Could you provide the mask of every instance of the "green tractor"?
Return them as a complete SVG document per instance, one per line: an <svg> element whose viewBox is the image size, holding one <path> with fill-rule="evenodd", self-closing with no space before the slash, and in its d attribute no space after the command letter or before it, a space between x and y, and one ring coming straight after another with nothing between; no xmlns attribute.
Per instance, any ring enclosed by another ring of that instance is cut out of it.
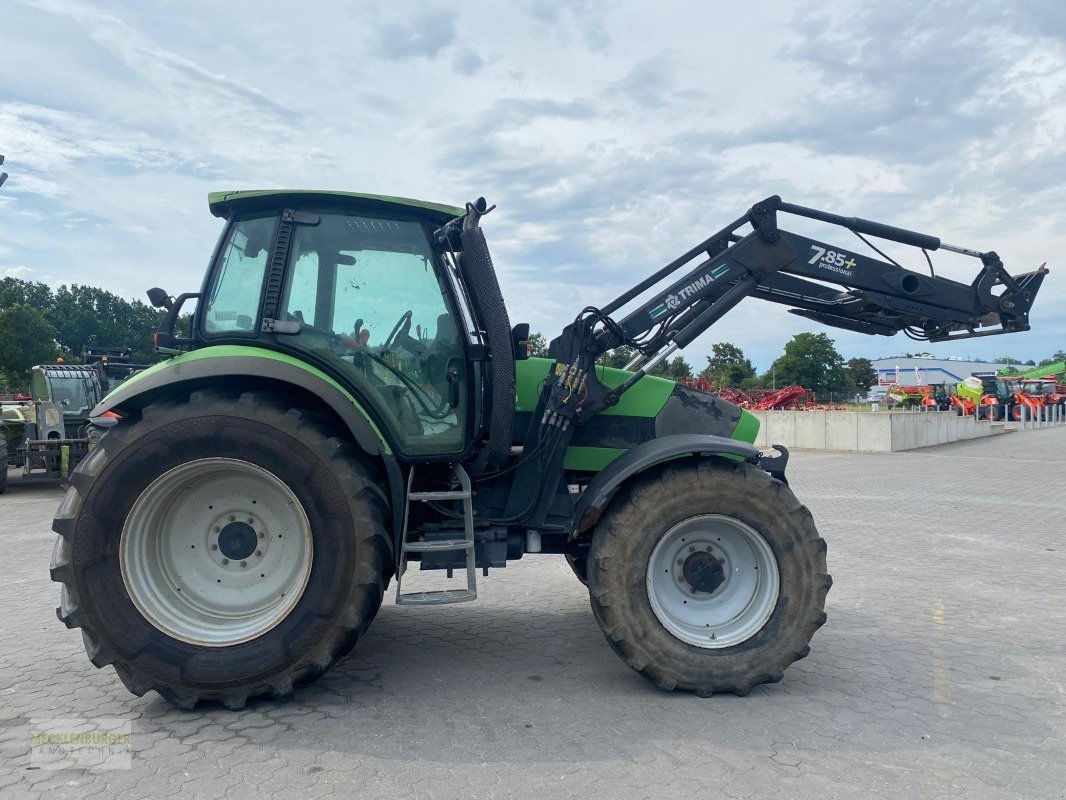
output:
<svg viewBox="0 0 1066 800"><path fill-rule="evenodd" d="M753 416L718 397L646 374L749 296L786 304L806 318L878 335L904 330L933 341L1028 328L1028 312L1045 270L1010 277L996 255L947 246L934 237L768 199L603 307L585 306L551 344L548 359L528 358L528 324L511 325L479 221L492 209L481 199L462 208L391 197L334 192L250 191L211 194L210 209L226 223L200 291L175 297L156 287L149 300L166 311L155 346L181 354L132 376L93 411L121 417L76 471L55 519L51 577L62 584L59 620L80 631L93 665L112 665L127 688L139 696L152 689L183 709L209 699L237 709L255 695L282 697L328 670L366 632L394 578L397 604L417 606L473 601L479 573L533 553L563 556L583 584L608 642L625 663L664 689L745 694L755 685L780 680L826 619L827 550L810 514L787 485L785 448L766 455L753 446L759 425ZM982 272L971 285L933 277L780 230L778 213L798 215L929 250L949 249L979 258ZM459 578L443 590L411 589L415 565ZM624 371L599 365L605 354L624 345L638 354ZM189 336L174 334L181 308L196 299Z"/></svg>
<svg viewBox="0 0 1066 800"><path fill-rule="evenodd" d="M91 438L99 429L90 424L90 412L102 399L103 393L96 371L88 366L57 364L36 365L31 371L31 400L0 404L0 461L4 466L0 480L0 493L6 488L7 467L20 468L23 477L34 478L40 477L66 479L72 470L89 452Z"/></svg>

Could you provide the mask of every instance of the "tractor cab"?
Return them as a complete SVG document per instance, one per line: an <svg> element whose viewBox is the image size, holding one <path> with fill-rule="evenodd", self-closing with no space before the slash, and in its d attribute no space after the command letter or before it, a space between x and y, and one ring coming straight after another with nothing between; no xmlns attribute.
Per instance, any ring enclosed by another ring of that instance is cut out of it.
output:
<svg viewBox="0 0 1066 800"><path fill-rule="evenodd" d="M171 310L157 334L157 346L196 349L217 345L248 346L277 353L273 366L296 362L312 366L347 391L399 455L424 459L457 459L469 452L483 415L481 391L484 324L476 323L470 304L478 288L465 285L462 275L433 238L434 231L464 210L420 201L346 193L234 192L211 195L211 212L228 220L201 292L171 301L161 289L163 305ZM182 301L198 299L189 338L174 336L172 325Z"/></svg>
<svg viewBox="0 0 1066 800"><path fill-rule="evenodd" d="M34 367L32 371L31 384L33 403L53 403L61 408L64 425L72 429L84 425L88 420L90 412L102 399L102 392L100 382L94 369L80 365L48 364Z"/></svg>
<svg viewBox="0 0 1066 800"><path fill-rule="evenodd" d="M1054 379L1049 378L1029 379L1021 381L1024 393L1034 397L1043 398L1046 403L1050 405L1061 405L1066 404L1066 393L1061 392L1057 383Z"/></svg>

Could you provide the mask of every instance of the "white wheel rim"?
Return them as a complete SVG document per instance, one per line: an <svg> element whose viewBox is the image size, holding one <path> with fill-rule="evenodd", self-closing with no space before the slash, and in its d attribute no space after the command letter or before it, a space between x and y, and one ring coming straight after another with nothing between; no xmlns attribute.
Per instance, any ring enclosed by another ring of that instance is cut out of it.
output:
<svg viewBox="0 0 1066 800"><path fill-rule="evenodd" d="M734 646L752 637L763 627L775 608L779 594L780 578L777 562L769 545L761 535L746 523L724 515L700 515L678 523L663 535L652 552L647 568L646 587L653 612L667 631L682 641L701 648L716 649Z"/></svg>
<svg viewBox="0 0 1066 800"><path fill-rule="evenodd" d="M139 611L153 626L175 639L203 646L223 647L251 640L274 628L292 611L306 587L312 564L312 540L310 526L302 505L290 489L272 473L250 462L227 458L203 458L177 466L154 480L134 502L123 527L120 543L120 568L126 589Z"/></svg>

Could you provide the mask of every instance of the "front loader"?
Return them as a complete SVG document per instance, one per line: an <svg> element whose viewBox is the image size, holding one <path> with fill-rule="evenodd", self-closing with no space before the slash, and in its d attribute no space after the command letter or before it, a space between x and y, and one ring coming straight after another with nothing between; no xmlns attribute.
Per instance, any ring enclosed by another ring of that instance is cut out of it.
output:
<svg viewBox="0 0 1066 800"><path fill-rule="evenodd" d="M1011 276L996 255L947 245L935 237L767 199L609 303L584 306L551 344L548 359L527 358L528 325L511 325L480 222L489 209L481 199L462 208L390 197L332 192L261 191L212 194L209 208L226 223L200 291L173 298L157 287L148 296L166 312L155 345L177 355L128 379L93 411L121 417L77 470L56 517L52 577L62 585L59 619L80 631L94 665L110 665L138 696L152 689L182 708L210 699L238 709L253 695L288 696L295 685L316 678L352 648L376 614L392 579L400 606L474 601L478 574L529 554L561 555L588 589L592 607L610 645L628 665L664 689L745 694L756 684L778 681L825 621L826 549L810 514L787 485L785 447L765 455L753 446L759 425L753 415L718 397L647 374L749 296L784 304L800 315L849 330L935 341L1028 330L1028 312L1046 270ZM920 273L778 228L786 212L929 251L945 249L975 257L982 266L971 284ZM458 587L429 591L411 589L415 567L455 574ZM625 345L637 353L625 370L600 366L603 355ZM188 336L174 333L182 306L197 300Z"/></svg>

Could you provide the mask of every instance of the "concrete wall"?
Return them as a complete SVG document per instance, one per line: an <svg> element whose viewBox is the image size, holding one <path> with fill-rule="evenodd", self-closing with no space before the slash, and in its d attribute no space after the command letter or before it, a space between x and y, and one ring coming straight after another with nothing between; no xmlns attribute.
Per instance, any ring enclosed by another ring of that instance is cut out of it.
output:
<svg viewBox="0 0 1066 800"><path fill-rule="evenodd" d="M791 448L875 452L894 452L1002 433L1004 429L1002 423L993 423L970 416L961 417L952 412L859 412L837 411L760 411L754 413L762 422L756 444L761 447L779 443Z"/></svg>

